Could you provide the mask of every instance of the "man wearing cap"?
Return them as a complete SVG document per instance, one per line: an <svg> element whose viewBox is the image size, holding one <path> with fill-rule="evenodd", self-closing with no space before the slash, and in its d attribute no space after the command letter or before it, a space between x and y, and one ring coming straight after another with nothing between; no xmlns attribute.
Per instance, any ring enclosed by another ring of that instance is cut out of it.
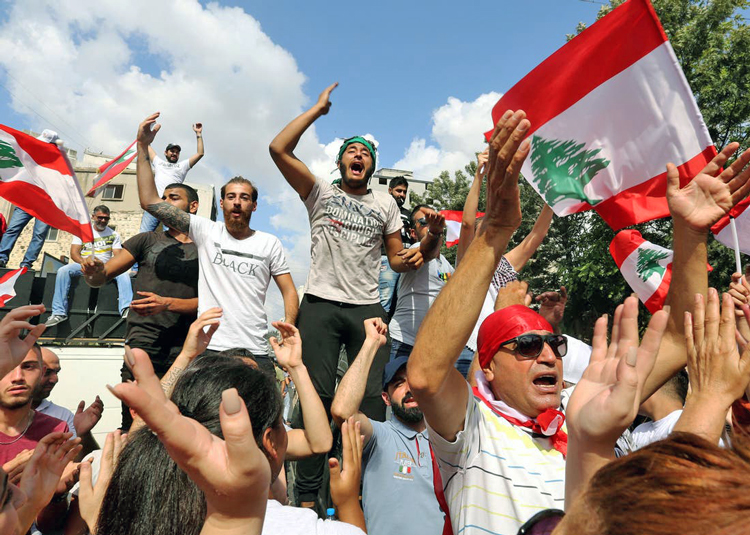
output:
<svg viewBox="0 0 750 535"><path fill-rule="evenodd" d="M518 177L531 145L527 136L531 126L523 111L508 111L498 120L490 142L487 215L471 246L448 284L438 296L422 324L407 366L410 389L425 416L429 438L443 485L435 485L439 503L447 515L454 533L515 533L535 512L551 508L564 509L567 442L563 414L560 410L563 381L563 359L567 352L567 342L542 316L523 305L510 305L491 314L479 328L478 357L482 371L473 390L453 367L478 318L494 272L521 220ZM685 363L684 337L677 330L689 300L683 299L694 287L686 282L700 275L693 260L681 248L684 264L672 282L674 294L669 336L658 346L667 319L663 313L644 353L652 360L657 349L660 355L646 381L645 374L638 377L641 396L647 396ZM613 357L625 361L623 354L638 356L637 302L632 297L614 314L619 329ZM605 323L594 343L600 361L608 353ZM591 376L587 384L599 385ZM635 366L628 355L626 365ZM606 454L613 459L614 450Z"/></svg>
<svg viewBox="0 0 750 535"><path fill-rule="evenodd" d="M407 356L401 356L387 363L382 380L382 399L393 411L392 418L385 422L373 421L358 410L365 390L366 379L377 350L386 343L386 326L379 317L364 321L367 337L359 353L340 382L331 409L332 416L339 426L352 415L360 424L360 429L365 438L363 454L362 501L368 533L375 535L401 533L440 534L444 523L444 515L439 506L433 488L433 472L427 432L423 415L411 393L406 373Z"/></svg>
<svg viewBox="0 0 750 535"><path fill-rule="evenodd" d="M399 209L392 195L368 189L369 180L376 168L376 150L373 142L360 136L345 139L336 160L341 176L340 186L316 178L304 163L295 156L294 151L303 133L330 108L330 93L338 84L333 84L322 92L316 104L286 126L271 143L269 148L272 158L287 181L301 197L308 212L311 228L311 263L304 296L299 309L298 327L304 340L303 357L317 391L328 411L333 400L340 345L345 345L349 362L353 360L365 339L363 320L377 316L387 322L378 291L378 280L381 263L380 247L384 243L390 266L397 273L420 267L423 262L421 249L404 249L400 233L402 225ZM382 403L380 378L390 350L389 340L378 352L373 362L362 405L362 411L372 419L383 421L386 409ZM311 506L317 496L324 468L324 458L318 458L298 464L297 488L304 506Z"/></svg>
<svg viewBox="0 0 750 535"><path fill-rule="evenodd" d="M181 146L175 143L168 143L164 153L165 159L159 158L153 148L149 146L149 154L154 175L158 196L162 196L166 187L171 184L184 182L187 174L204 155L204 144L202 134L202 123L196 123L192 127L197 139L197 151L188 160L178 161L181 153ZM158 225L159 220L145 210L138 233L154 231Z"/></svg>

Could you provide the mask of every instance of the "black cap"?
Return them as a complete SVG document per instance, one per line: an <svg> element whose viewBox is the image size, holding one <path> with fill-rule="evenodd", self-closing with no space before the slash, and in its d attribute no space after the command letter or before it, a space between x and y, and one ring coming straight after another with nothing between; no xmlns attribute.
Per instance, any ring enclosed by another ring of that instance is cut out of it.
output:
<svg viewBox="0 0 750 535"><path fill-rule="evenodd" d="M168 151L171 149L175 148L179 151L181 152L181 147L177 144L172 143L168 144L165 150Z"/></svg>
<svg viewBox="0 0 750 535"><path fill-rule="evenodd" d="M388 362L385 367L383 377L383 390L385 391L388 385L400 369L407 364L408 360L408 356L400 356Z"/></svg>

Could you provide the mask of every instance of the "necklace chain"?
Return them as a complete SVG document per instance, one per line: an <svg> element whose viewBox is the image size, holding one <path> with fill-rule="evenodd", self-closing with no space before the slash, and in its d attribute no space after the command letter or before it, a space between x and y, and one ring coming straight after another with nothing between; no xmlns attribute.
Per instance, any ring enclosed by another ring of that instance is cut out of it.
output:
<svg viewBox="0 0 750 535"><path fill-rule="evenodd" d="M21 439L26 433L30 427L34 419L33 415L35 411L30 411L31 417L23 432L16 437L16 438L9 442L0 442L0 445L5 446L13 444Z"/></svg>

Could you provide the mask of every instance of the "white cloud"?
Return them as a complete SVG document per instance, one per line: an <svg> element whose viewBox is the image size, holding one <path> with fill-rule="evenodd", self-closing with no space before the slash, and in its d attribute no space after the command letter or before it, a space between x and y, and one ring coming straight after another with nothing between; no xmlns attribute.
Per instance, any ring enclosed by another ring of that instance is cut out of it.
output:
<svg viewBox="0 0 750 535"><path fill-rule="evenodd" d="M447 103L433 112L431 137L434 144L430 144L423 138L414 139L400 160L394 164L395 168L413 170L414 176L422 178L434 178L442 171L447 170L451 172L461 169L470 161L475 158L475 153L484 149L483 134L492 127L491 110L502 95L494 92L483 94L471 102L465 102L453 97L448 98Z"/></svg>
<svg viewBox="0 0 750 535"><path fill-rule="evenodd" d="M5 83L15 96L9 104L29 122L13 127L57 130L68 146L81 150L86 147L115 156L134 139L139 122L153 111L160 111L162 127L153 146L159 154L169 141L179 143L188 157L196 144L191 123L203 122L206 156L191 172L188 180L222 185L230 175L241 174L259 184L262 202L279 208L269 223L281 233L297 285L304 283L309 259L309 233L306 214L298 197L281 177L268 154L268 144L284 125L311 103L301 88L306 79L291 54L271 41L256 20L241 9L210 3L204 7L196 0L84 0L17 0L6 7L5 23L0 26L0 64L8 74ZM338 144L321 145L313 126L303 137L295 153L321 176L330 176ZM269 318L276 318L283 309L275 291L269 292ZM43 120L27 109L29 105L47 119Z"/></svg>

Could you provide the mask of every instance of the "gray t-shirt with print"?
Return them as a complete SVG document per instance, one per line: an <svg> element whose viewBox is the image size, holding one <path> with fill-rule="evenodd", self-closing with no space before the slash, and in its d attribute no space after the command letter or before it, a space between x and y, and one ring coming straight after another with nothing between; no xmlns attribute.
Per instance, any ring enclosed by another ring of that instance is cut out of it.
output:
<svg viewBox="0 0 750 535"><path fill-rule="evenodd" d="M305 292L324 299L356 305L379 303L378 282L381 260L380 248L385 236L401 230L402 224L398 207L394 199L386 193L369 190L365 195L351 195L343 192L339 187L318 179L304 203L308 211L311 228L311 263Z"/></svg>

